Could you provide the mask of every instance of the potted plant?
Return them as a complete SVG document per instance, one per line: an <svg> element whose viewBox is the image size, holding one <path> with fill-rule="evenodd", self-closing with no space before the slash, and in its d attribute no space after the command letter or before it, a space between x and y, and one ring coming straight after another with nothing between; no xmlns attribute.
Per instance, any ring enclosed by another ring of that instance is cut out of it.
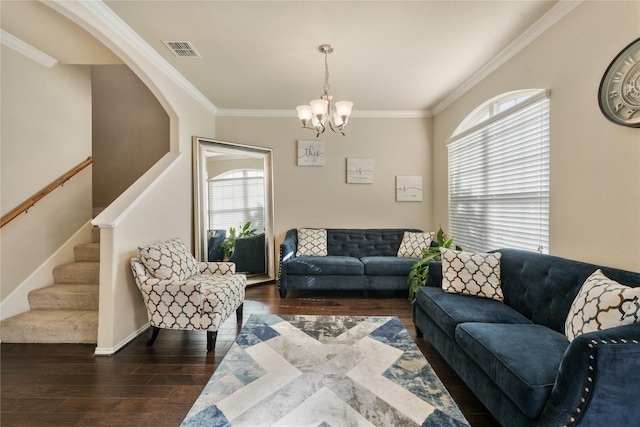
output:
<svg viewBox="0 0 640 427"><path fill-rule="evenodd" d="M429 270L429 263L432 261L441 261L440 247L451 248L453 244L453 238L447 238L441 226L436 234L436 240L439 246L435 247L432 246L422 249L423 258L412 265L407 281L409 285L409 300L413 302L418 287L426 284L427 277ZM454 245L455 250L463 250L460 246Z"/></svg>
<svg viewBox="0 0 640 427"><path fill-rule="evenodd" d="M252 236L256 234L257 229L250 229L251 221L249 221L245 224L238 230L234 227L230 227L228 236L221 245L224 253L224 259L228 259L230 255L235 247L235 243L237 238Z"/></svg>

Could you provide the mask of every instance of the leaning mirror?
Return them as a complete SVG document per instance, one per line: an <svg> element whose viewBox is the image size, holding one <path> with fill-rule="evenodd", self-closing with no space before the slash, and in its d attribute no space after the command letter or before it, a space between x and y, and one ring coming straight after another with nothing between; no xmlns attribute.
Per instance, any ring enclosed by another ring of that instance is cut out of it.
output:
<svg viewBox="0 0 640 427"><path fill-rule="evenodd" d="M273 190L272 149L251 146L197 137L193 137L194 166L194 203L195 257L201 261L233 261L236 265L236 271L247 275L248 284L255 284L275 280L273 225Z"/></svg>

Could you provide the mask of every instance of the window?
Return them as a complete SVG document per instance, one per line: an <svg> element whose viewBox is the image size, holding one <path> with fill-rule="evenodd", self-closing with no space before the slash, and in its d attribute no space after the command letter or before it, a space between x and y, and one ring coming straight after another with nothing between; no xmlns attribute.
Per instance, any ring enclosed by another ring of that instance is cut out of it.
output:
<svg viewBox="0 0 640 427"><path fill-rule="evenodd" d="M449 160L449 211L450 233L464 250L483 251L506 247L539 251L548 254L549 216L549 101L547 91L536 90L512 92L490 100L479 107L465 119L448 142Z"/></svg>
<svg viewBox="0 0 640 427"><path fill-rule="evenodd" d="M251 220L251 228L256 229L258 233L264 231L264 178L262 170L252 169L239 169L224 173L213 178L208 182L209 188L209 229L222 229L227 230L231 227L238 229L247 222Z"/></svg>

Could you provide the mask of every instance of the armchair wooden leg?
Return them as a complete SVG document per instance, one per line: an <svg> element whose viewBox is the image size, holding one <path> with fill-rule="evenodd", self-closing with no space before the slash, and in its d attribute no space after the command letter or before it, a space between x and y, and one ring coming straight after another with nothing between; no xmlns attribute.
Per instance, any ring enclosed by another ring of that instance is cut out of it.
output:
<svg viewBox="0 0 640 427"><path fill-rule="evenodd" d="M216 331L207 331L207 352L211 352L215 347L215 345L217 337L218 332Z"/></svg>
<svg viewBox="0 0 640 427"><path fill-rule="evenodd" d="M148 340L146 342L146 346L152 346L156 339L159 333L160 328L156 327L152 327Z"/></svg>
<svg viewBox="0 0 640 427"><path fill-rule="evenodd" d="M242 304L237 308L236 313L237 319L237 323L242 323L243 317L243 304Z"/></svg>

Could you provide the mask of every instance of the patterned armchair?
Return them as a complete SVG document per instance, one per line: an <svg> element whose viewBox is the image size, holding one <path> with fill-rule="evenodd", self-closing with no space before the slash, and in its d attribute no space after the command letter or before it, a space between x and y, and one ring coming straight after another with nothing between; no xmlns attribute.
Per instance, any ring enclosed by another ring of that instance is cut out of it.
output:
<svg viewBox="0 0 640 427"><path fill-rule="evenodd" d="M149 321L152 330L146 346L151 346L157 337L160 329L207 330L207 352L214 350L219 327L235 310L239 324L242 320L242 309L245 296L246 276L235 273L235 264L227 262L198 262L181 240L176 238L164 242L138 248L138 256L131 259L130 264L136 284L140 290L147 308Z"/></svg>

